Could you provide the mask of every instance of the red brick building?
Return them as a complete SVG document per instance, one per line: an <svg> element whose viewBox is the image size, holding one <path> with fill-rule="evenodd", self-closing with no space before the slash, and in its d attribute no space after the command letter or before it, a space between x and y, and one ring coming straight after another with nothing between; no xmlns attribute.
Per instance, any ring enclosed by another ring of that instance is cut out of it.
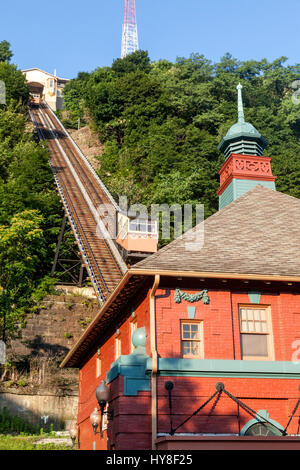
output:
<svg viewBox="0 0 300 470"><path fill-rule="evenodd" d="M231 129L220 145L227 158L221 170L220 210L191 231L128 270L122 280L83 335L65 359L62 366L79 368L79 401L78 420L80 449L138 450L143 449L300 448L300 257L300 200L276 191L270 163L261 153L266 142L254 127L244 121L240 86L239 89L239 121ZM89 415L98 407L95 390L103 379L109 388L108 411L94 435ZM203 227L204 240L200 239Z"/></svg>

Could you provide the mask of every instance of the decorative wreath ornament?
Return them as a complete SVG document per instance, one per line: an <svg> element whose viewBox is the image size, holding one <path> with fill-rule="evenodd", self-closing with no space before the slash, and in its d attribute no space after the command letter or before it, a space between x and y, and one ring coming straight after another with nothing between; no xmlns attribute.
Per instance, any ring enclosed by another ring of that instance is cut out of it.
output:
<svg viewBox="0 0 300 470"><path fill-rule="evenodd" d="M192 303L197 302L202 299L204 305L205 304L209 304L209 299L208 292L206 289L196 294L189 294L180 290L178 287L175 292L174 299L176 303L181 303L182 299Z"/></svg>

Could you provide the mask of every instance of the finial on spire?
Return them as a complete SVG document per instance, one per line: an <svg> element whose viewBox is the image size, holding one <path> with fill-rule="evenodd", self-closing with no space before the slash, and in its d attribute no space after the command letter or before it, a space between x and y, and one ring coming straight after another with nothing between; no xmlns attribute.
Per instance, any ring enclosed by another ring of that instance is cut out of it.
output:
<svg viewBox="0 0 300 470"><path fill-rule="evenodd" d="M240 123L244 123L245 121L243 105L242 93L242 89L243 87L240 83L237 85L238 95L238 122Z"/></svg>

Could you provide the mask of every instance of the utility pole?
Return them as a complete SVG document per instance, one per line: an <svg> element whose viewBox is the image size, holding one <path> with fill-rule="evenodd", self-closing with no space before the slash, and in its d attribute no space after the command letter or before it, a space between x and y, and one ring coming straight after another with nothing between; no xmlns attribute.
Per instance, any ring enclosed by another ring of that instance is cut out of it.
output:
<svg viewBox="0 0 300 470"><path fill-rule="evenodd" d="M122 37L122 41L121 58L123 58L139 49L137 24L136 15L135 0L125 0L124 17Z"/></svg>

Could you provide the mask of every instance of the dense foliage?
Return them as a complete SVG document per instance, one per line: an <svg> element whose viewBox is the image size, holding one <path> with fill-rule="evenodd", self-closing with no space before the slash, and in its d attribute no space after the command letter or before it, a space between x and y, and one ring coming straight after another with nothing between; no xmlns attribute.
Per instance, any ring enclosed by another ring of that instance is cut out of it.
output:
<svg viewBox="0 0 300 470"><path fill-rule="evenodd" d="M130 203L159 204L204 203L206 217L215 212L218 206L216 192L219 186L218 170L225 158L216 147L229 128L237 120L236 85L242 82L246 117L270 142L264 154L273 157L273 172L278 176L277 189L300 198L300 108L296 100L292 100L293 85L300 76L300 65L288 66L284 57L271 62L265 60L240 62L228 54L217 63L213 63L200 54L194 54L187 58L178 58L175 63L164 60L151 63L146 51L139 51L123 59L118 59L109 67L102 67L91 73L80 72L76 79L70 81L65 88L65 102L68 124L76 127L78 118L91 122L104 146L99 173L115 197L127 195ZM48 163L49 156L47 150L34 140L27 118L29 91L23 74L10 61L12 55L9 44L3 40L0 44L0 80L6 84L6 104L0 104L0 333L5 339L15 331L15 325L30 306L34 297L40 298L52 282L48 277L56 243L62 214L58 198L53 189L53 179Z"/></svg>
<svg viewBox="0 0 300 470"><path fill-rule="evenodd" d="M55 245L59 231L61 216L61 208L53 184L53 177L48 163L49 157L47 150L34 140L32 129L28 122L27 104L29 97L29 90L22 72L14 65L8 63L8 56L3 62L0 48L0 80L5 83L6 93L6 104L0 105L0 327L1 339L7 340L16 330L16 325L31 306L36 292L40 298L41 289L45 292L52 286L53 280L48 277L54 254Z"/></svg>
<svg viewBox="0 0 300 470"><path fill-rule="evenodd" d="M105 149L99 158L101 162L100 175L115 196L127 195L132 203L140 202L149 205L153 203L204 203L206 217L217 210L218 205L216 192L219 186L218 171L225 157L217 150L218 144L231 125L237 121L237 83L242 82L246 117L270 142L264 154L273 157L273 170L277 178L277 189L300 198L300 107L292 102L293 82L300 77L300 65L291 66L285 65L287 59L282 57L270 63L266 60L241 62L227 54L217 63L213 63L200 54L194 54L187 58L179 58L173 63L163 60L151 63L147 53L139 51L123 59L118 59L109 67L99 68L90 74L82 73L75 79L69 82L65 89L65 99L70 121L74 112L89 115Z"/></svg>

